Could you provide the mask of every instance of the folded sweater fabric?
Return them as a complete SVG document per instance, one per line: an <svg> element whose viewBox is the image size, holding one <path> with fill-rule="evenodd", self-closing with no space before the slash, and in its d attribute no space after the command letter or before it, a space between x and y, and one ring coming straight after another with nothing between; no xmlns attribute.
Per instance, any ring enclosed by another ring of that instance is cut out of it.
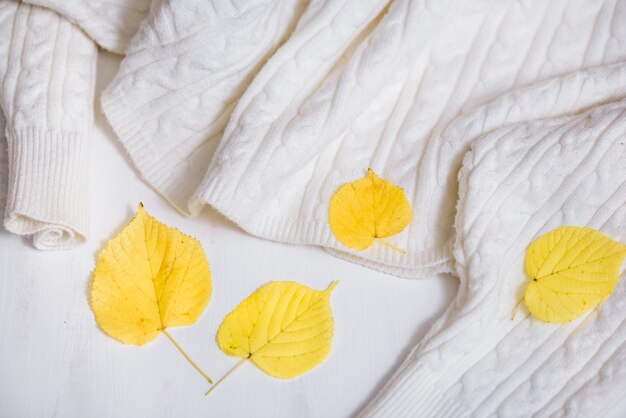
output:
<svg viewBox="0 0 626 418"><path fill-rule="evenodd" d="M216 9L200 3L192 10L167 0L144 30L133 41L142 47L129 51L117 77L102 96L105 114L146 180L184 212L196 213L207 202L254 235L287 242L322 245L334 254L404 277L418 277L437 272L452 272L453 225L457 186L456 174L475 132L483 128L470 123L485 123L487 130L518 121L563 114L594 105L595 89L562 91L554 108L543 103L540 95L490 112L481 119L467 120L466 114L507 92L589 68L622 62L626 56L626 34L617 22L624 19L624 3L617 1L492 1L432 2L404 0L344 0L312 1L303 11L300 3L259 1L245 2L247 7ZM413 207L416 221L392 240L407 251L406 256L380 244L361 252L345 248L332 234L327 221L328 201L339 185L363 177L368 167L404 188ZM207 16L202 23L180 25L176 22L195 22L193 15ZM280 46L263 66L258 65ZM279 45L292 27L286 43Z"/></svg>
<svg viewBox="0 0 626 418"><path fill-rule="evenodd" d="M523 306L513 322L511 316L528 282L524 267L524 258L528 245L542 234L563 225L587 226L598 229L620 242L626 239L626 70L625 64L613 68L609 79L603 69L597 69L524 92L526 96L540 94L543 100L554 105L560 90L603 84L607 103L573 115L515 123L480 134L465 157L459 176L460 190L455 226L457 231L454 253L460 285L456 299L404 362L392 378L360 416L367 417L509 417L552 416L575 417L605 416L623 396L626 384L626 272L622 272L620 281L612 296L598 308L567 324L549 324L536 320ZM504 97L489 106L509 106L525 99L519 94ZM623 99L612 102L613 88L621 89Z"/></svg>
<svg viewBox="0 0 626 418"><path fill-rule="evenodd" d="M7 135L9 163L8 190L4 222L6 229L20 235L32 235L34 247L41 249L69 249L83 242L88 232L88 174L90 142L93 118L96 52L96 45L80 27L84 28L106 48L121 53L148 10L149 0L120 1L103 3L95 0L83 1L36 0L32 2L0 1L0 108L6 119L6 127L0 135Z"/></svg>
<svg viewBox="0 0 626 418"><path fill-rule="evenodd" d="M264 0L222 2L179 2L167 0L148 17L131 43L117 75L101 96L103 111L143 177L181 211L188 212L188 201L203 178L217 143L228 121L233 107L256 73L294 26L301 12L303 0L272 1Z"/></svg>
<svg viewBox="0 0 626 418"><path fill-rule="evenodd" d="M559 1L489 1L435 2L396 0L368 35L349 56L336 54L336 66L327 69L327 48L321 49L293 36L266 65L240 100L205 178L195 196L197 200L211 204L253 234L282 241L321 245L344 257L400 276L418 277L437 272L452 272L453 223L457 193L456 175L474 132L483 127L463 124L464 115L501 94L585 68L623 61L626 57L626 35L619 29L611 30L625 15L613 2ZM413 207L415 221L392 241L408 251L406 255L378 244L363 252L347 249L332 234L327 222L328 201L341 184L363 177L367 167L404 188ZM539 96L491 111L480 122L490 129L516 121L576 111L580 104L593 101L594 89L587 89L582 97L575 90L563 91L557 108L547 107ZM336 14L309 21L313 34L324 28L334 33ZM360 33L356 27L351 34L356 38Z"/></svg>

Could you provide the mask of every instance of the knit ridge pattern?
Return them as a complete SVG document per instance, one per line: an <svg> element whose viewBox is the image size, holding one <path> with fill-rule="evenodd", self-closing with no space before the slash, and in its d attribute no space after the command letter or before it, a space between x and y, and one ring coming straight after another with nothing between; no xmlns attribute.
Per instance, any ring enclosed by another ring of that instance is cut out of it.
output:
<svg viewBox="0 0 626 418"><path fill-rule="evenodd" d="M8 181L4 225L7 230L16 234L33 236L34 247L47 250L69 249L83 243L88 233L88 183L89 147L93 118L93 86L95 78L96 46L81 30L52 10L10 1L0 3L0 68L2 87L0 94L0 105L6 120L5 134L8 145Z"/></svg>

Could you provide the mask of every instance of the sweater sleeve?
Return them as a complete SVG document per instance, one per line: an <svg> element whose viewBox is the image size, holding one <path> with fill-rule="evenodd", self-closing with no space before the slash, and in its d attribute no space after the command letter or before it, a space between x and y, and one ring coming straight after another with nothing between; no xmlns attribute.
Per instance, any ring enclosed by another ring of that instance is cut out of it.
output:
<svg viewBox="0 0 626 418"><path fill-rule="evenodd" d="M306 2L302 0L277 1L273 0L257 0L242 2L179 2L166 0L158 4L142 24L130 44L116 76L101 96L102 108L109 122L145 180L182 212L189 213L188 201L205 173L214 150L236 102L265 62L293 30Z"/></svg>
<svg viewBox="0 0 626 418"><path fill-rule="evenodd" d="M518 123L495 130L477 140L465 156L459 177L460 191L456 220L457 237L454 252L460 284L456 299L381 391L362 412L361 417L531 417L577 417L606 416L623 396L626 380L626 272L622 269L620 280L613 293L602 305L571 322L563 324L545 323L536 319L522 306L513 321L511 316L528 282L524 269L524 258L528 245L540 236L560 226L573 225L595 228L623 243L626 235L626 154L624 143L626 129L625 98L592 109L565 117ZM562 303L567 307L568 297L563 295Z"/></svg>
<svg viewBox="0 0 626 418"><path fill-rule="evenodd" d="M0 104L6 118L5 133L8 145L8 188L4 224L7 230L19 235L32 235L35 248L51 250L72 248L85 240L88 227L88 208L87 201L89 145L93 121L93 103L96 50L95 44L78 28L55 12L42 8L12 1L0 3L0 77L2 84L0 92Z"/></svg>
<svg viewBox="0 0 626 418"><path fill-rule="evenodd" d="M149 12L152 0L110 0L106 1L98 0L22 0L26 3L48 8L55 11L84 30L87 35L103 48L118 54L124 54L131 39L137 30L140 24Z"/></svg>

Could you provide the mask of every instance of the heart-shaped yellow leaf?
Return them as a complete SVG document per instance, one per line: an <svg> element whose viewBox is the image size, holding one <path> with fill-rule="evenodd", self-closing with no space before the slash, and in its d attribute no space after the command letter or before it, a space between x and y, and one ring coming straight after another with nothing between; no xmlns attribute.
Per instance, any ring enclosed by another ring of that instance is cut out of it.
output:
<svg viewBox="0 0 626 418"><path fill-rule="evenodd" d="M208 304L212 289L211 276L208 261L199 241L158 221L147 213L141 204L136 215L117 236L110 241L99 255L93 275L91 290L91 304L97 323L104 332L123 343L141 345L151 341L163 332L206 378L210 380L187 355L167 331L167 328L190 325L196 322Z"/></svg>
<svg viewBox="0 0 626 418"><path fill-rule="evenodd" d="M371 246L375 239L379 239L382 243L402 252L404 251L382 239L400 233L412 220L412 210L403 189L386 180L379 177L369 168L368 175L364 178L354 182L342 185L335 193L331 199L329 207L329 221L330 227L337 239L346 246L358 250L364 250Z"/></svg>
<svg viewBox="0 0 626 418"><path fill-rule="evenodd" d="M334 282L325 291L318 291L295 282L271 282L257 290L238 305L223 321L217 333L217 342L222 351L229 355L243 358L239 364L217 382L213 389L236 368L248 359L271 376L286 379L304 374L324 361L331 351L334 328L334 321L330 304L330 294L338 282Z"/></svg>
<svg viewBox="0 0 626 418"><path fill-rule="evenodd" d="M530 281L525 291L524 300L528 309L533 316L541 321L564 323L575 319L598 305L610 296L619 278L620 270L626 254L626 247L594 229L584 227L562 226L540 237L531 244L526 252L525 265Z"/></svg>

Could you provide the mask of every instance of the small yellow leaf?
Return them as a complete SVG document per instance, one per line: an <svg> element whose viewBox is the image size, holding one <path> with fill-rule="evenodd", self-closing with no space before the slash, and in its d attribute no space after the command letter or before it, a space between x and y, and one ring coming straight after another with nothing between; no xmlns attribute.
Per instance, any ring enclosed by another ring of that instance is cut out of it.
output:
<svg viewBox="0 0 626 418"><path fill-rule="evenodd" d="M147 213L140 204L137 215L114 239L110 240L99 256L93 276L91 295L91 303L98 324L108 334L121 342L142 345L154 339L166 328L190 325L196 322L207 305L211 294L212 286L209 264L199 241L158 221Z"/></svg>
<svg viewBox="0 0 626 418"><path fill-rule="evenodd" d="M301 375L323 362L331 350L334 327L334 321L330 304L330 294L338 282L333 282L329 288L323 291L318 291L294 282L271 282L256 291L237 306L223 321L217 334L218 345L224 353L250 360L271 376L286 379Z"/></svg>
<svg viewBox="0 0 626 418"><path fill-rule="evenodd" d="M562 226L540 237L529 246L526 254L525 265L530 281L525 291L524 300L529 311L536 318L543 321L564 323L575 319L598 305L610 296L619 278L620 269L626 254L626 247L596 230L584 227Z"/></svg>
<svg viewBox="0 0 626 418"><path fill-rule="evenodd" d="M329 221L330 227L337 239L346 246L358 250L364 250L371 246L375 239L398 250L398 248L381 239L400 233L412 220L412 210L403 189L386 180L380 178L369 168L368 175L364 178L354 182L342 185L335 193L330 201L329 212Z"/></svg>

